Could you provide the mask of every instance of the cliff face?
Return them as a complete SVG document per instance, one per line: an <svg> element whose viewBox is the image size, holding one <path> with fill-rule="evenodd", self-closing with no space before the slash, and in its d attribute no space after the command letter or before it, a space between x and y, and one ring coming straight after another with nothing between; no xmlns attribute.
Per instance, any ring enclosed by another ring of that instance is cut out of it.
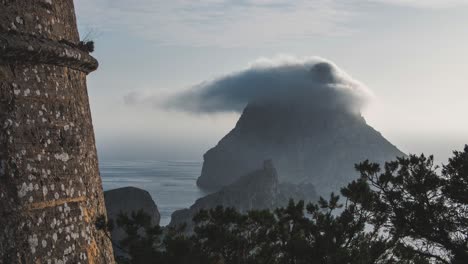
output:
<svg viewBox="0 0 468 264"><path fill-rule="evenodd" d="M0 263L114 263L111 243L103 231L95 226L96 219L106 215L95 146L95 142L86 86L86 75L97 68L97 61L78 46L79 39L72 0L15 0L2 0L0 4L0 218Z"/></svg>
<svg viewBox="0 0 468 264"><path fill-rule="evenodd" d="M357 176L354 170L354 164L367 159L377 162L382 162L404 154L391 144L378 132L368 125L359 114L347 112L339 108L317 109L313 105L301 104L258 104L252 103L247 106L233 130L229 133L213 148L204 155L204 162L201 175L196 183L202 188L216 190L233 182L241 176L254 169L259 162L266 159L272 159L278 170L280 182L303 183L312 183L321 195L328 197L330 191L336 191Z"/></svg>
<svg viewBox="0 0 468 264"><path fill-rule="evenodd" d="M214 193L198 199L190 208L176 211L172 215L170 226L176 226L184 223L188 224L187 230L191 231L193 227L191 221L194 215L202 209L207 209L214 208L220 205L224 207L233 207L241 212L245 212L256 209L273 209L287 205L289 199L311 201L317 199L314 187L310 184L299 185L289 184L280 184L278 180L278 174L271 161L265 161L262 169L257 169L241 177L231 184Z"/></svg>

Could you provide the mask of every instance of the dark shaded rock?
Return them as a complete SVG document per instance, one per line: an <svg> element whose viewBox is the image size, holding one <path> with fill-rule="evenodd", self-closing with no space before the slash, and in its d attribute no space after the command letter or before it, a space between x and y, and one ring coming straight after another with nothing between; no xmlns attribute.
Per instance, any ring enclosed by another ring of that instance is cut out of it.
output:
<svg viewBox="0 0 468 264"><path fill-rule="evenodd" d="M186 223L188 232L192 230L192 219L194 215L202 209L214 208L220 205L226 207L233 207L241 212L245 212L256 209L272 209L287 205L290 198L297 200L313 201L317 199L314 187L311 184L297 185L289 183L285 184L280 184L278 180L278 175L271 161L265 161L262 169L258 169L241 177L233 183L228 186L224 187L219 191L198 199L189 209L184 209L176 211L172 214L170 226L177 226Z"/></svg>
<svg viewBox="0 0 468 264"><path fill-rule="evenodd" d="M279 192L276 198L276 207L282 207L286 206L290 199L292 199L296 201L303 200L307 202L313 202L317 200L319 196L318 195L314 185L309 183L302 184L284 183L279 183Z"/></svg>
<svg viewBox="0 0 468 264"><path fill-rule="evenodd" d="M148 192L139 188L131 187L122 187L124 188L115 189L104 192L105 202L107 210L107 214L109 221L114 221L114 228L111 234L113 241L118 243L127 236L124 231L116 225L116 221L120 213L126 214L130 216L132 212L136 212L142 210L151 217L151 225L159 225L160 219L160 215L157 206ZM114 249L117 254L118 250Z"/></svg>
<svg viewBox="0 0 468 264"><path fill-rule="evenodd" d="M197 182L199 187L209 190L218 190L222 187L234 182L242 175L254 170L264 159L270 159L274 161L279 174L279 182L300 183L312 183L321 195L328 196L331 191L338 192L340 188L358 176L354 169L354 164L367 159L381 163L399 156L405 155L389 142L378 132L368 125L362 116L356 113L347 112L341 109L319 109L303 104L298 105L290 104L257 104L248 104L233 130L229 133L213 148L204 155L204 162L201 175Z"/></svg>

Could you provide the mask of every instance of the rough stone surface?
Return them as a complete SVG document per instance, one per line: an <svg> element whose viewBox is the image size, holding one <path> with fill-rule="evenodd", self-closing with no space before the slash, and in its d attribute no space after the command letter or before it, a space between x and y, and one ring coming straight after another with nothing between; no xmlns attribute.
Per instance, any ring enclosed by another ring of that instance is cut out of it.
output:
<svg viewBox="0 0 468 264"><path fill-rule="evenodd" d="M151 196L147 191L133 187L125 187L123 188L115 189L104 192L107 213L109 221L114 221L114 228L112 231L112 240L118 243L125 238L125 233L122 229L117 227L116 222L117 218L120 213L126 214L130 216L132 212L136 212L142 210L151 217L151 224L154 226L160 224L160 214L156 205Z"/></svg>
<svg viewBox="0 0 468 264"><path fill-rule="evenodd" d="M354 164L367 159L380 163L404 154L389 142L378 132L368 125L361 115L344 111L327 109L323 110L318 109L312 105L304 104L259 104L251 103L246 108L233 130L229 133L213 148L204 155L204 161L201 175L197 182L198 186L210 190L216 190L233 182L241 176L255 169L262 160L272 159L278 170L280 182L301 183L312 183L316 188L319 194L326 197L333 191L337 192L343 186L358 176L354 169Z"/></svg>
<svg viewBox="0 0 468 264"><path fill-rule="evenodd" d="M0 0L0 33L1 37L0 70L0 224L0 263L114 263L111 243L104 231L95 227L96 219L106 215L101 182L99 174L93 129L86 86L86 75L89 71L69 66L67 62L50 54L44 57L40 51L41 44L47 51L49 44L76 52L74 46L62 43L78 43L79 39L72 0ZM26 51L38 53L37 61L33 57L11 56L15 52L21 55L25 47L10 45L15 41L11 34L29 42ZM75 63L82 58L75 57Z"/></svg>
<svg viewBox="0 0 468 264"><path fill-rule="evenodd" d="M186 223L187 227L186 231L191 232L193 228L192 221L193 216L202 209L207 209L214 208L220 205L226 207L233 207L241 212L245 212L256 209L271 209L286 206L289 199L302 200L309 202L315 201L317 198L314 186L310 184L297 185L288 183L280 184L278 180L278 174L271 161L265 161L262 169L258 169L241 177L231 184L214 193L198 199L189 209L184 209L176 211L172 214L170 226L177 226Z"/></svg>
<svg viewBox="0 0 468 264"><path fill-rule="evenodd" d="M85 51L81 50L79 46L73 44L68 42L59 42L52 40L39 38L38 36L23 34L19 34L14 31L4 33L0 33L0 51L2 55L0 58L0 63L5 64L14 64L18 62L38 64L43 63L48 64L52 64L56 66L63 66L87 73L96 70L98 66L98 62Z"/></svg>

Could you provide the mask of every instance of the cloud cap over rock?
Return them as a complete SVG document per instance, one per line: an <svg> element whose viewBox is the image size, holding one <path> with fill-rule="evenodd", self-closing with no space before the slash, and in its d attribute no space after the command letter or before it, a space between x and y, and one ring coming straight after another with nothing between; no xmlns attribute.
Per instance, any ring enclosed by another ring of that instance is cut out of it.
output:
<svg viewBox="0 0 468 264"><path fill-rule="evenodd" d="M361 83L353 78L330 61L317 57L310 57L299 59L292 57L281 56L271 59L263 58L251 63L246 69L195 85L190 89L169 97L163 104L165 108L198 113L233 112L241 112L248 103L301 104L313 109L342 109L347 111L359 113L371 95L370 91Z"/></svg>

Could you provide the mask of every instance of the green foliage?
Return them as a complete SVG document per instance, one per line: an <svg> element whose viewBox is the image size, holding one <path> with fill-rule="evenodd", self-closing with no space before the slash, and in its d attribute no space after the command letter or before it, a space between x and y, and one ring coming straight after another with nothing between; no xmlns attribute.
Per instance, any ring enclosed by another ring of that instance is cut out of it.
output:
<svg viewBox="0 0 468 264"><path fill-rule="evenodd" d="M97 230L109 231L109 232L113 230L114 226L113 227L113 222L109 221L108 223L106 216L104 215L100 215L96 218L95 222L95 226Z"/></svg>
<svg viewBox="0 0 468 264"><path fill-rule="evenodd" d="M131 257L131 261L125 260L126 259L118 260L120 263L126 263L139 264L148 263L148 259L152 262L159 263L163 254L161 250L163 248L160 239L162 232L161 228L158 226L152 226L150 216L146 214L141 210L136 212L132 212L131 216L120 214L117 220L117 225L125 231L127 235L125 239L119 242L119 247L123 248Z"/></svg>
<svg viewBox="0 0 468 264"><path fill-rule="evenodd" d="M183 233L184 228L167 228L163 233L159 227L151 227L147 216L140 212L129 217L121 216L117 223L129 236L120 244L128 251L130 258L120 263L146 263L267 264L301 264L306 263L339 264L403 263L412 264L445 263L468 263L468 210L467 206L468 180L468 145L463 152L455 152L449 163L440 169L433 165L433 157L411 155L386 163L382 169L380 165L365 161L355 166L362 176L341 190L345 204L340 203L340 197L332 193L329 199L320 198L317 203L305 205L303 201L295 202L291 200L287 207L272 211L259 210L241 213L232 208L217 207L209 210L201 210L194 218L194 234L189 236Z"/></svg>
<svg viewBox="0 0 468 264"><path fill-rule="evenodd" d="M90 53L94 52L95 48L95 46L94 41L80 41L78 44L78 48L86 52Z"/></svg>
<svg viewBox="0 0 468 264"><path fill-rule="evenodd" d="M433 165L433 157L418 156L412 155L408 157L399 158L395 161L387 162L382 170L378 164L373 164L367 161L356 165L356 169L362 174L359 180L351 182L341 193L353 204L368 214L367 223L372 225L381 232L388 235L388 242L392 247L392 251L398 258L419 257L442 263L468 263L468 202L468 145L463 152L454 152L454 156L449 161L448 165L443 166L441 173L438 167Z"/></svg>

